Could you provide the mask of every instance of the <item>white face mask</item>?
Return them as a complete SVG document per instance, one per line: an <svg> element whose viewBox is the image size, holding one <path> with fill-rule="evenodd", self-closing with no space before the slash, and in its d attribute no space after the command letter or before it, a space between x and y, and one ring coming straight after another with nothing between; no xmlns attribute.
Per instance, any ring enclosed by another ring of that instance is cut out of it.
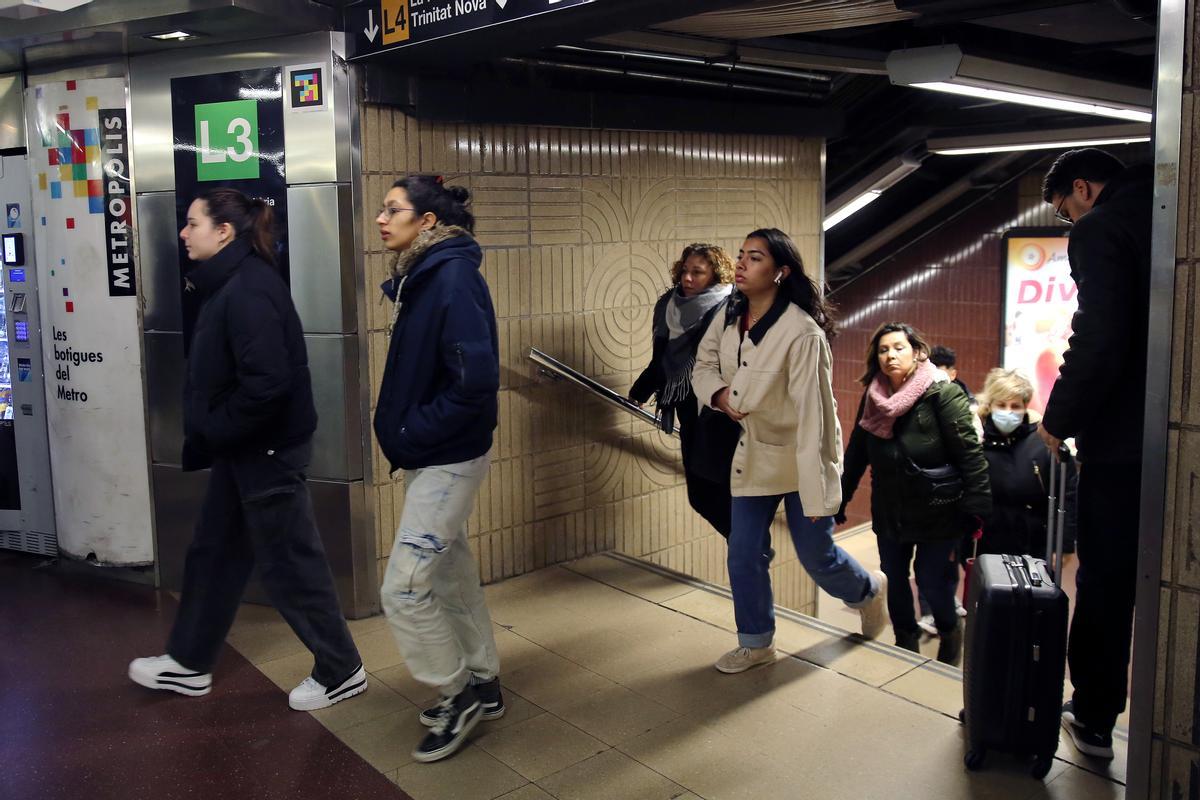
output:
<svg viewBox="0 0 1200 800"><path fill-rule="evenodd" d="M1017 429L1022 423L1024 419L1024 413L1013 411L993 411L990 416L997 430L1006 435L1011 433Z"/></svg>

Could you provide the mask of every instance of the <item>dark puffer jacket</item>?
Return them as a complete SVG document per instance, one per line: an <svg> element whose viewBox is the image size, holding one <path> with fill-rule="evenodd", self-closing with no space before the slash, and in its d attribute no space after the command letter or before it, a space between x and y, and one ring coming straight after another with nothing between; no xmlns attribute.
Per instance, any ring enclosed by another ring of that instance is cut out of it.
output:
<svg viewBox="0 0 1200 800"><path fill-rule="evenodd" d="M255 450L278 450L309 441L318 424L303 333L289 290L277 271L253 253L247 239L238 238L190 272L187 280L202 299L190 342L184 400L184 440L182 466L186 471L209 467L214 457L232 457Z"/></svg>
<svg viewBox="0 0 1200 800"><path fill-rule="evenodd" d="M904 542L938 541L957 538L975 529L975 517L988 517L992 504L986 465L965 394L952 383L941 381L930 386L909 411L894 422L894 439L884 439L870 433L857 424L864 410L861 402L846 452L842 480L843 508L849 503L867 467L871 466L871 488L872 526L877 535ZM904 470L907 462L896 442L898 438L914 462L924 469L951 464L960 471L964 484L963 496L956 505L932 506L915 499L914 478Z"/></svg>
<svg viewBox="0 0 1200 800"><path fill-rule="evenodd" d="M1027 421L1009 435L1000 434L988 416L984 421L983 451L987 462L993 502L993 513L984 526L984 534L979 544L978 553L1030 554L1041 557L1045 555L1048 494L1051 469L1058 468L1040 437L1036 435L1037 425ZM1064 528L1064 552L1073 552L1075 537L1075 465L1068 459L1067 466L1066 518Z"/></svg>
<svg viewBox="0 0 1200 800"><path fill-rule="evenodd" d="M392 332L373 426L380 446L394 471L457 463L477 458L491 450L498 412L499 360L497 326L489 290L480 270L482 252L476 241L463 229L451 226L435 228L433 235L403 254L408 263L406 277L390 280L381 287L389 297L401 303Z"/></svg>

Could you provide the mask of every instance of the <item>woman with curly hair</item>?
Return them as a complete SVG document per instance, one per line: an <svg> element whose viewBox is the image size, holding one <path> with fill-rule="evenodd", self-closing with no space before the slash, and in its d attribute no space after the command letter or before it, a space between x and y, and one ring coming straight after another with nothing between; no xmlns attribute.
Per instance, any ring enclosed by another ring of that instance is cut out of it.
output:
<svg viewBox="0 0 1200 800"><path fill-rule="evenodd" d="M728 537L730 521L729 486L712 483L691 469L691 445L699 407L691 386L691 374L699 342L709 323L731 291L734 271L732 260L720 246L696 243L687 246L670 270L671 287L657 302L652 316L653 348L651 360L631 388L628 396L641 406L654 394L664 432L673 433L677 421L690 506L723 536Z"/></svg>

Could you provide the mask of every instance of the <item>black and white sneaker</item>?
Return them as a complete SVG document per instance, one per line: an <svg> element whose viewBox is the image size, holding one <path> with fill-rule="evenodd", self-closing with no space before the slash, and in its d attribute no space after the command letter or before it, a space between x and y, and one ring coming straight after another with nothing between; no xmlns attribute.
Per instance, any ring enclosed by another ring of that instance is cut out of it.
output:
<svg viewBox="0 0 1200 800"><path fill-rule="evenodd" d="M443 698L436 711L437 717L428 734L412 753L413 759L419 762L426 763L437 761L453 755L462 745L471 731L478 723L482 716L483 708L473 686L469 685L454 698Z"/></svg>
<svg viewBox="0 0 1200 800"><path fill-rule="evenodd" d="M503 717L506 711L500 686L499 676L487 681L472 684L483 709L480 720L489 721ZM424 710L419 715L419 722L426 727L433 727L438 719L440 704Z"/></svg>
<svg viewBox="0 0 1200 800"><path fill-rule="evenodd" d="M212 674L196 672L183 666L168 655L133 659L129 666L128 675L132 681L147 688L172 691L189 696L201 696L210 693L212 682Z"/></svg>
<svg viewBox="0 0 1200 800"><path fill-rule="evenodd" d="M1078 722L1073 710L1073 701L1067 701L1062 708L1062 724L1076 748L1082 754L1096 758L1110 760L1115 756L1112 745L1112 737L1111 732L1106 733L1083 725Z"/></svg>
<svg viewBox="0 0 1200 800"><path fill-rule="evenodd" d="M333 687L325 687L310 676L289 693L289 708L300 711L311 711L328 707L338 702L366 691L368 684L365 670L361 665L347 678Z"/></svg>

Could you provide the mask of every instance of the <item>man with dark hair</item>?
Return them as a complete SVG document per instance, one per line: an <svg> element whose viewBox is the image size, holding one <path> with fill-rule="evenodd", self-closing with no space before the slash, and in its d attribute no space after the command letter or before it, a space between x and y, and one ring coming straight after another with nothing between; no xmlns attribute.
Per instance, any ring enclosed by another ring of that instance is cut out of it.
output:
<svg viewBox="0 0 1200 800"><path fill-rule="evenodd" d="M1126 702L1137 562L1149 290L1152 198L1152 174L1149 166L1127 168L1113 156L1096 148L1063 152L1044 177L1043 196L1061 220L1073 225L1068 247L1071 274L1078 287L1078 308L1072 320L1073 333L1038 433L1055 454L1064 438L1075 436L1079 452L1076 601L1067 650L1074 695L1063 707L1063 724L1080 752L1099 758L1113 759L1112 730Z"/></svg>
<svg viewBox="0 0 1200 800"><path fill-rule="evenodd" d="M975 398L963 381L958 378L956 350L942 345L936 345L931 348L929 359L932 364L943 371L949 380L963 390L970 404L975 404Z"/></svg>

